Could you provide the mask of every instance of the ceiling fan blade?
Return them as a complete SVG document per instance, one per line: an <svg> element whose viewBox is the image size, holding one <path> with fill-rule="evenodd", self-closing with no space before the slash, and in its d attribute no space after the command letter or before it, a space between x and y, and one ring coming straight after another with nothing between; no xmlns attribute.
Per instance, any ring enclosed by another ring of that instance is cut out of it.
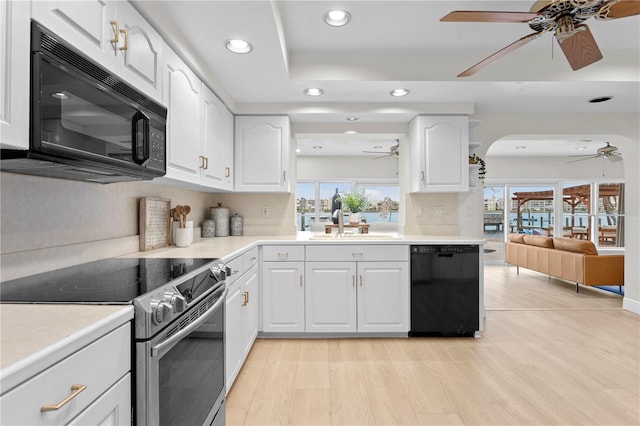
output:
<svg viewBox="0 0 640 426"><path fill-rule="evenodd" d="M587 159L597 158L601 156L599 155L593 155L585 158L581 158L579 159L566 162L566 164L582 161L589 160Z"/></svg>
<svg viewBox="0 0 640 426"><path fill-rule="evenodd" d="M453 11L446 15L439 20L442 22L518 22L525 23L538 16L536 13L522 12L511 12L489 11Z"/></svg>
<svg viewBox="0 0 640 426"><path fill-rule="evenodd" d="M587 66L603 58L602 54L594 38L589 29L586 25L580 25L575 28L584 28L584 30L578 32L561 42L559 44L572 69L575 71Z"/></svg>
<svg viewBox="0 0 640 426"><path fill-rule="evenodd" d="M613 162L617 162L622 161L623 158L622 158L621 154L613 154L611 155L606 156L606 157Z"/></svg>
<svg viewBox="0 0 640 426"><path fill-rule="evenodd" d="M636 0L620 0L619 2L611 1L604 3L598 12L598 19L617 19L636 15L640 14L640 1Z"/></svg>
<svg viewBox="0 0 640 426"><path fill-rule="evenodd" d="M537 37L540 33L536 32L526 36L507 46L499 51L488 57L459 74L458 77L465 77L473 75L491 63L511 52L519 48L528 43Z"/></svg>
<svg viewBox="0 0 640 426"><path fill-rule="evenodd" d="M380 154L385 154L389 155L390 154L383 152L385 151L360 151L363 153Z"/></svg>

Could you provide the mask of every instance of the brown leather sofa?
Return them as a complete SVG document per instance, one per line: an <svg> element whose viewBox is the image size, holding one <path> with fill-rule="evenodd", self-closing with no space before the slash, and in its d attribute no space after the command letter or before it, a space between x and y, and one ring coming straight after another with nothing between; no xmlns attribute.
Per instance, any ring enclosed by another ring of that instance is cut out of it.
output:
<svg viewBox="0 0 640 426"><path fill-rule="evenodd" d="M592 241L566 238L555 238L537 235L515 234L509 234L509 239L505 247L505 262L519 267L523 267L576 283L576 292L579 284L590 286L624 286L624 255L599 255Z"/></svg>

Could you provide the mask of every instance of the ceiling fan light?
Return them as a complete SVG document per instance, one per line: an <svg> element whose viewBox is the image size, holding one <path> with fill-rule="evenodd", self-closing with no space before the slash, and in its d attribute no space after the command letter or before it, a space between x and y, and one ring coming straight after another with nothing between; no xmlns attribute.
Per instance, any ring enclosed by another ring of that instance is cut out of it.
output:
<svg viewBox="0 0 640 426"><path fill-rule="evenodd" d="M338 9L334 9L329 11L324 14L324 20L327 24L331 26L338 27L346 25L350 20L351 16L347 11Z"/></svg>

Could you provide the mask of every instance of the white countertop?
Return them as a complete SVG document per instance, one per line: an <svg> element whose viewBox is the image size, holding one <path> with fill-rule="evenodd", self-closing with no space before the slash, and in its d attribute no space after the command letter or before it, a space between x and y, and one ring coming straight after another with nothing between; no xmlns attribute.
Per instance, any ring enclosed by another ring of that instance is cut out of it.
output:
<svg viewBox="0 0 640 426"><path fill-rule="evenodd" d="M391 238L384 236L377 238L375 234L370 237L355 236L351 237L313 239L317 234L309 232L299 232L295 235L287 235L271 236L267 235L255 236L240 236L218 237L198 240L188 247L180 247L172 246L147 252L140 252L128 255L123 257L160 257L183 258L230 258L254 246L264 244L393 244L472 244L483 245L485 240L472 237L443 235L432 236L422 235L408 235Z"/></svg>
<svg viewBox="0 0 640 426"><path fill-rule="evenodd" d="M133 307L129 305L68 305L46 304L0 304L0 380L2 393L7 391L80 349L107 332L133 319Z"/></svg>

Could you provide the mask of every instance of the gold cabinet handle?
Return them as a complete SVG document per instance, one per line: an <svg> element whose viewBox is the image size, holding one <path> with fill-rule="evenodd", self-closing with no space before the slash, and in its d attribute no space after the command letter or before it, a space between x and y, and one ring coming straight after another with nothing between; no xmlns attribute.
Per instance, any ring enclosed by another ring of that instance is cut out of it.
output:
<svg viewBox="0 0 640 426"><path fill-rule="evenodd" d="M301 274L299 278L300 285L302 288L303 284L303 278Z"/></svg>
<svg viewBox="0 0 640 426"><path fill-rule="evenodd" d="M255 261L257 258L258 257L252 256L250 259L250 261Z"/></svg>
<svg viewBox="0 0 640 426"><path fill-rule="evenodd" d="M356 284L355 275L352 275L352 285L355 286Z"/></svg>
<svg viewBox="0 0 640 426"><path fill-rule="evenodd" d="M249 304L250 302L250 294L247 290L246 295L246 303Z"/></svg>
<svg viewBox="0 0 640 426"><path fill-rule="evenodd" d="M242 306L246 306L248 303L248 292L242 292L243 300Z"/></svg>
<svg viewBox="0 0 640 426"><path fill-rule="evenodd" d="M86 385L78 384L73 384L71 387L72 393L63 400L57 404L53 405L43 405L41 408L41 412L54 411L58 410L68 403L88 387Z"/></svg>
<svg viewBox="0 0 640 426"><path fill-rule="evenodd" d="M229 167L225 167L225 177L230 177L230 169Z"/></svg>
<svg viewBox="0 0 640 426"><path fill-rule="evenodd" d="M113 44L117 44L119 41L119 36L120 32L119 29L119 25L118 21L114 20L111 20L110 23L113 26L114 30L114 37L108 41Z"/></svg>
<svg viewBox="0 0 640 426"><path fill-rule="evenodd" d="M362 287L363 283L363 276L361 275L359 275L360 286Z"/></svg>
<svg viewBox="0 0 640 426"><path fill-rule="evenodd" d="M363 255L363 253L361 252L352 252L352 256L355 257L362 257Z"/></svg>
<svg viewBox="0 0 640 426"><path fill-rule="evenodd" d="M278 257L288 257L288 252L278 252Z"/></svg>
<svg viewBox="0 0 640 426"><path fill-rule="evenodd" d="M423 181L424 183L425 179L425 172L423 171L421 171L421 181Z"/></svg>
<svg viewBox="0 0 640 426"><path fill-rule="evenodd" d="M199 156L200 163L199 168L204 169L205 169L205 157L203 156Z"/></svg>
<svg viewBox="0 0 640 426"><path fill-rule="evenodd" d="M208 157L203 157L204 159L204 169L207 170L208 168Z"/></svg>
<svg viewBox="0 0 640 426"><path fill-rule="evenodd" d="M119 48L119 50L124 51L128 49L128 30L124 29L119 31L119 32L123 34L124 38L124 44L123 46Z"/></svg>
<svg viewBox="0 0 640 426"><path fill-rule="evenodd" d="M286 171L283 171L283 181L286 181Z"/></svg>

